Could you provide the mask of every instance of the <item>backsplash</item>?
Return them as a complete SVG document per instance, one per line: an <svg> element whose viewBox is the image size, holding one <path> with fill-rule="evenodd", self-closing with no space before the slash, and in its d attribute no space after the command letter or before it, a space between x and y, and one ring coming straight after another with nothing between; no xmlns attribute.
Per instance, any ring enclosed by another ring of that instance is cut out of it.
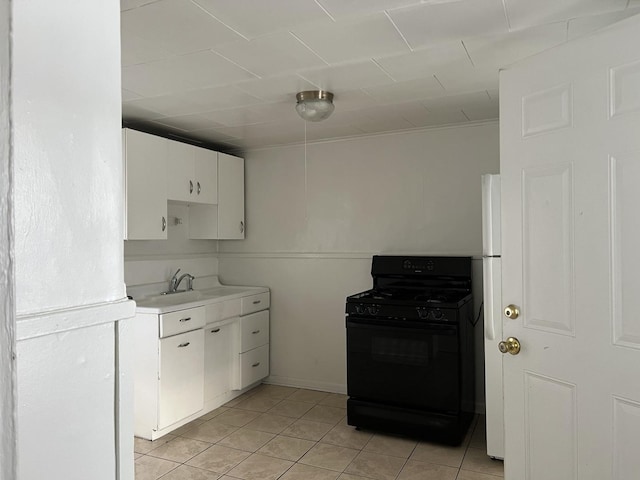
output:
<svg viewBox="0 0 640 480"><path fill-rule="evenodd" d="M133 260L125 259L124 272L127 294L135 299L145 295L156 294L167 290L169 278L180 268L182 273L188 273L194 276L193 287L198 290L214 285L217 280L218 270L218 259L213 256L192 256L190 257L169 257L161 259L141 259Z"/></svg>

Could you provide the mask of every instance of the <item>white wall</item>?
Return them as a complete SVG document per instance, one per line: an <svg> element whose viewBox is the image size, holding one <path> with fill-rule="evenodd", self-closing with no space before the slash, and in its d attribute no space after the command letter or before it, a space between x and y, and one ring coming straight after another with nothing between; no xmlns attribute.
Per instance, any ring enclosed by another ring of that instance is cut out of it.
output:
<svg viewBox="0 0 640 480"><path fill-rule="evenodd" d="M21 480L62 479L113 480L119 470L133 476L132 453L119 464L116 454L118 405L116 384L121 373L116 371L116 323L133 315L134 304L124 298L122 230L122 184L120 83L119 4L116 0L88 0L69 2L32 0L13 2L13 74L12 85L15 204L15 256L18 353L18 408L19 468Z"/></svg>
<svg viewBox="0 0 640 480"><path fill-rule="evenodd" d="M306 162L303 145L251 151L245 156L247 240L219 242L219 269L222 281L231 284L266 285L272 289L271 382L341 391L346 391L344 314L345 296L371 287L370 266L372 253L392 253L481 255L481 173L497 173L499 166L498 124L488 124L383 135L307 145ZM483 394L481 365L478 372L478 391ZM482 280L478 269L474 276L478 288ZM476 313L480 300L480 290L476 289ZM478 326L479 348L482 333Z"/></svg>
<svg viewBox="0 0 640 480"><path fill-rule="evenodd" d="M11 2L7 0L0 0L0 239L0 313L0 383L2 390L0 397L0 423L2 430L0 437L0 479L12 479L17 477L16 404L15 319L13 253L14 236L13 231L13 201L10 114L10 78Z"/></svg>

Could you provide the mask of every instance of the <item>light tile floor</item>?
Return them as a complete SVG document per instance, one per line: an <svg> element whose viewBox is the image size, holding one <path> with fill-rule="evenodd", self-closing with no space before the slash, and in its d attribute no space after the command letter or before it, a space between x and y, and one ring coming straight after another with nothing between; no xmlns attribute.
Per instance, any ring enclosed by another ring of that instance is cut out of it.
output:
<svg viewBox="0 0 640 480"><path fill-rule="evenodd" d="M153 442L135 438L136 480L392 480L496 480L503 477L503 463L486 457L484 417L477 417L461 447L452 447L369 431L359 431L346 424L346 395L269 385L261 385L212 412Z"/></svg>

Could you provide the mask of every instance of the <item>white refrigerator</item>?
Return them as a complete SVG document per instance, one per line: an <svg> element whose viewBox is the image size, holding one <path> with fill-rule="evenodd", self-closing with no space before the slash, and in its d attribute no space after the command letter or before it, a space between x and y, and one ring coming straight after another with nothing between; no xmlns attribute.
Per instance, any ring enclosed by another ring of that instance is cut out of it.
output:
<svg viewBox="0 0 640 480"><path fill-rule="evenodd" d="M484 319L485 375L487 455L494 458L504 459L503 364L503 356L498 349L498 344L502 339L501 261L500 180L500 175L482 175L482 214L483 250L483 285Z"/></svg>

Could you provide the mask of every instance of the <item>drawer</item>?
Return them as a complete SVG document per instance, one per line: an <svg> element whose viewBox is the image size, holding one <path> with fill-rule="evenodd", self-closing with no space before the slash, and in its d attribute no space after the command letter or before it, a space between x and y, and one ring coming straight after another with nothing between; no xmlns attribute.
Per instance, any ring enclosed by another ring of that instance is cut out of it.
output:
<svg viewBox="0 0 640 480"><path fill-rule="evenodd" d="M206 324L217 322L229 318L235 317L240 315L241 305L240 299L234 299L210 304L205 306L206 312Z"/></svg>
<svg viewBox="0 0 640 480"><path fill-rule="evenodd" d="M269 343L269 310L265 310L242 317L241 318L241 334L240 351L241 353L246 352L255 348Z"/></svg>
<svg viewBox="0 0 640 480"><path fill-rule="evenodd" d="M263 310L268 309L270 305L270 296L269 292L262 293L241 298L241 308L240 315L246 315L255 312Z"/></svg>
<svg viewBox="0 0 640 480"><path fill-rule="evenodd" d="M204 327L205 323L205 307L199 307L190 309L182 310L159 315L160 331L160 337L162 338L174 335L180 333Z"/></svg>
<svg viewBox="0 0 640 480"><path fill-rule="evenodd" d="M242 354L240 354L240 389L244 388L268 376L269 372L269 345L267 344Z"/></svg>

